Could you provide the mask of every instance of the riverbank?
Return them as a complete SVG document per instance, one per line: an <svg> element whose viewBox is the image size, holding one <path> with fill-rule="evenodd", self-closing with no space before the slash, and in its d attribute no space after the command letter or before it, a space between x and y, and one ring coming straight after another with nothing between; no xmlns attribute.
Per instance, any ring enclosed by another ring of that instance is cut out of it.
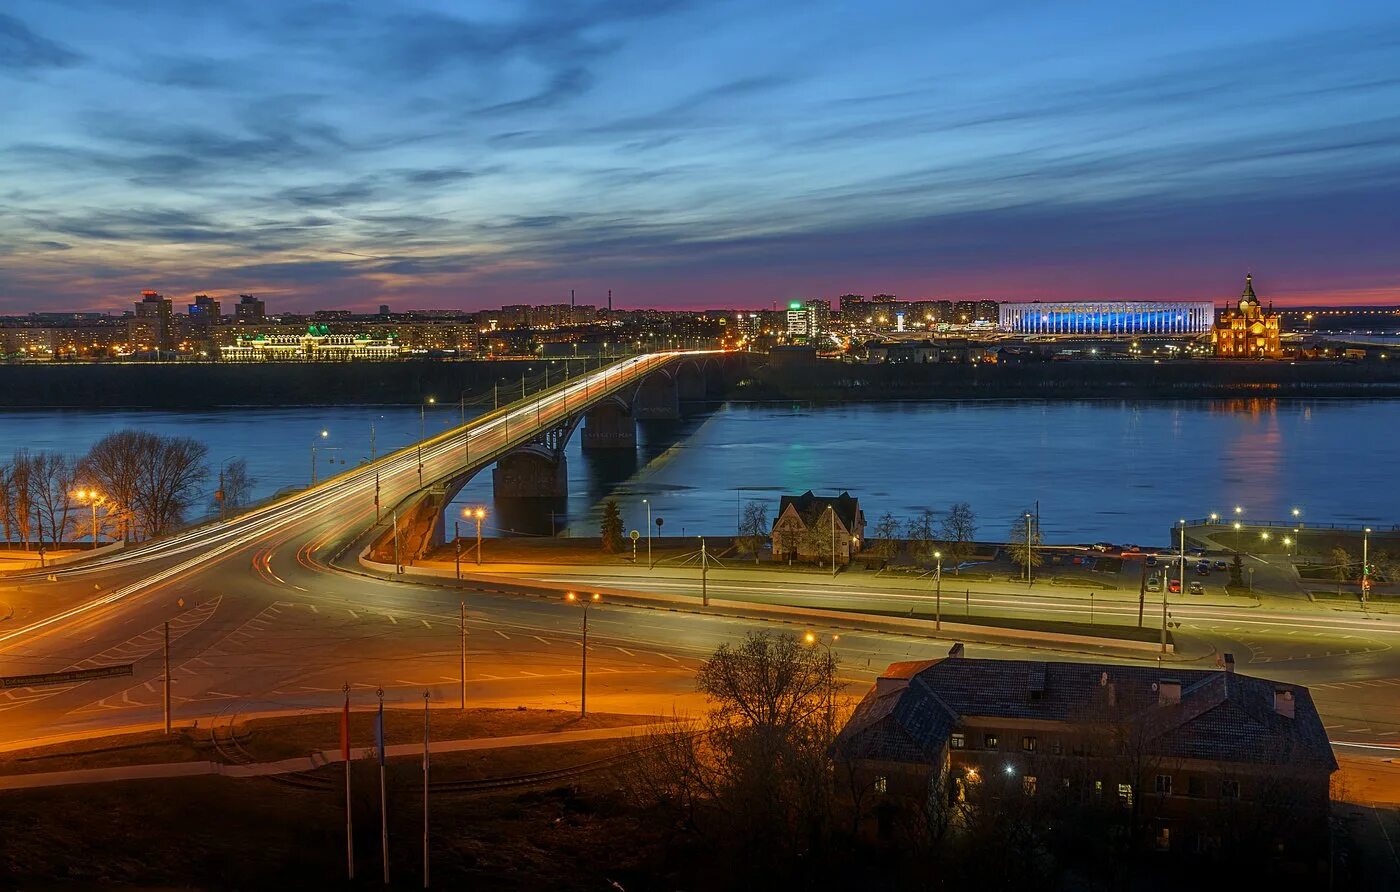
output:
<svg viewBox="0 0 1400 892"><path fill-rule="evenodd" d="M983 364L856 364L825 360L772 363L758 368L741 382L731 398L749 401L873 402L898 400L1031 399L1043 400L1122 399L1400 398L1400 362L1262 361L1179 360L1163 362L1098 360Z"/></svg>

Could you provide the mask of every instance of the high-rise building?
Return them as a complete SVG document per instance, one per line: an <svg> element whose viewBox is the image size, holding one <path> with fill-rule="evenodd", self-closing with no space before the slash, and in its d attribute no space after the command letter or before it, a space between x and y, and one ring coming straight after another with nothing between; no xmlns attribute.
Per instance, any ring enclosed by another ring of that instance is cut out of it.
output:
<svg viewBox="0 0 1400 892"><path fill-rule="evenodd" d="M264 301L256 298L252 295L244 294L239 296L239 301L235 308L235 319L241 323L260 323L266 319L266 307Z"/></svg>
<svg viewBox="0 0 1400 892"><path fill-rule="evenodd" d="M172 301L154 290L142 291L142 299L135 303L135 312L128 325L128 339L132 350L143 352L154 350L165 351L174 349L174 335L172 323Z"/></svg>
<svg viewBox="0 0 1400 892"><path fill-rule="evenodd" d="M205 294L195 295L194 303L188 305L188 314L192 321L197 320L210 324L217 324L221 319L221 305L219 301Z"/></svg>
<svg viewBox="0 0 1400 892"><path fill-rule="evenodd" d="M786 330L789 340L817 341L829 326L831 313L830 301L820 300L809 300L804 302L798 301L790 302L786 315Z"/></svg>

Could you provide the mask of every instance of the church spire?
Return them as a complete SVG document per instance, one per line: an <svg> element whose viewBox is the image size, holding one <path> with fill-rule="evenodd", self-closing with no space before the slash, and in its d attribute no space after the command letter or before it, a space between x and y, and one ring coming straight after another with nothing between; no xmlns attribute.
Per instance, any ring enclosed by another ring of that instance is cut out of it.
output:
<svg viewBox="0 0 1400 892"><path fill-rule="evenodd" d="M1258 303L1252 284L1252 274L1247 272L1245 286L1241 296L1241 302L1247 301L1251 303Z"/></svg>

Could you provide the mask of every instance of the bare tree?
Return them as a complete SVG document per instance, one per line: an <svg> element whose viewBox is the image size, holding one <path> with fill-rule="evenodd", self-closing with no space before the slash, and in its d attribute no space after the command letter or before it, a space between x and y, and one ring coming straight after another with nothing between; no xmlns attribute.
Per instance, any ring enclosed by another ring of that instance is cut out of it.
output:
<svg viewBox="0 0 1400 892"><path fill-rule="evenodd" d="M1337 592L1340 596L1341 590L1341 585L1351 580L1353 557L1345 548L1339 546L1332 548L1331 557L1334 563L1334 574L1338 584Z"/></svg>
<svg viewBox="0 0 1400 892"><path fill-rule="evenodd" d="M33 513L34 470L33 459L27 451L22 449L15 452L9 466L9 497L10 511L18 538L27 550L30 544L34 518Z"/></svg>
<svg viewBox="0 0 1400 892"><path fill-rule="evenodd" d="M258 481L248 473L246 459L238 458L227 463L220 471L219 486L214 495L213 503L223 515L230 509L240 507L248 502L252 488Z"/></svg>
<svg viewBox="0 0 1400 892"><path fill-rule="evenodd" d="M69 456L56 452L40 452L32 455L31 497L39 528L41 544L46 534L55 547L60 546L72 523L73 493L77 477L77 465Z"/></svg>
<svg viewBox="0 0 1400 892"><path fill-rule="evenodd" d="M759 501L748 501L743 507L738 530L739 537L737 543L740 553L752 555L755 563L757 563L764 543L768 538L770 532L766 505Z"/></svg>
<svg viewBox="0 0 1400 892"><path fill-rule="evenodd" d="M11 468L8 463L0 464L0 527L3 531L4 541L7 548L12 544L16 526L14 511L14 502L13 481Z"/></svg>
<svg viewBox="0 0 1400 892"><path fill-rule="evenodd" d="M952 505L940 524L940 534L946 559L956 574L960 565L972 556L977 528L976 517L969 503L961 502Z"/></svg>
<svg viewBox="0 0 1400 892"><path fill-rule="evenodd" d="M204 460L208 449L193 439L159 436L145 432L125 430L108 435L94 445L82 463L82 476L91 482L114 507L123 519L123 537L129 540L134 535L159 536L181 521L186 510L195 502L199 485L209 474Z"/></svg>
<svg viewBox="0 0 1400 892"><path fill-rule="evenodd" d="M874 543L870 550L875 556L888 560L894 557L898 553L899 543L900 523L892 513L885 512L878 520L874 528L873 535Z"/></svg>
<svg viewBox="0 0 1400 892"><path fill-rule="evenodd" d="M926 507L906 522L906 537L909 541L910 552L916 564L922 567L931 566L934 560L934 553L937 549L935 514Z"/></svg>

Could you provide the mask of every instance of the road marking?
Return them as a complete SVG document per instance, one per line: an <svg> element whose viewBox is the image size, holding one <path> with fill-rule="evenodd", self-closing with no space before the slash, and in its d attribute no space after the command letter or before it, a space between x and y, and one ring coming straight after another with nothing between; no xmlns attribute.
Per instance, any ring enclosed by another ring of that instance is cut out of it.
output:
<svg viewBox="0 0 1400 892"><path fill-rule="evenodd" d="M536 635L537 636L533 636L538 642L547 645L551 643L544 638Z"/></svg>
<svg viewBox="0 0 1400 892"><path fill-rule="evenodd" d="M538 673L536 673L522 670L519 674L532 677L543 677Z"/></svg>
<svg viewBox="0 0 1400 892"><path fill-rule="evenodd" d="M308 604L307 607L314 613L319 613L317 606L313 604Z"/></svg>
<svg viewBox="0 0 1400 892"><path fill-rule="evenodd" d="M295 584L292 587L303 593L308 593L307 589Z"/></svg>
<svg viewBox="0 0 1400 892"><path fill-rule="evenodd" d="M493 630L495 633L503 638L503 639L510 640L510 636L503 632L499 630Z"/></svg>
<svg viewBox="0 0 1400 892"><path fill-rule="evenodd" d="M358 615L353 609L346 608L351 617L355 619L359 619Z"/></svg>
<svg viewBox="0 0 1400 892"><path fill-rule="evenodd" d="M670 660L676 663L680 664L681 660L666 654L658 652L654 652L657 656L665 658Z"/></svg>
<svg viewBox="0 0 1400 892"><path fill-rule="evenodd" d="M384 614L384 616L393 624L397 625L398 623L397 619L391 614Z"/></svg>
<svg viewBox="0 0 1400 892"><path fill-rule="evenodd" d="M623 648L619 646L614 646L616 650L630 657L635 655L634 653Z"/></svg>
<svg viewBox="0 0 1400 892"><path fill-rule="evenodd" d="M432 627L430 623L426 620L420 620L425 627L431 629Z"/></svg>

